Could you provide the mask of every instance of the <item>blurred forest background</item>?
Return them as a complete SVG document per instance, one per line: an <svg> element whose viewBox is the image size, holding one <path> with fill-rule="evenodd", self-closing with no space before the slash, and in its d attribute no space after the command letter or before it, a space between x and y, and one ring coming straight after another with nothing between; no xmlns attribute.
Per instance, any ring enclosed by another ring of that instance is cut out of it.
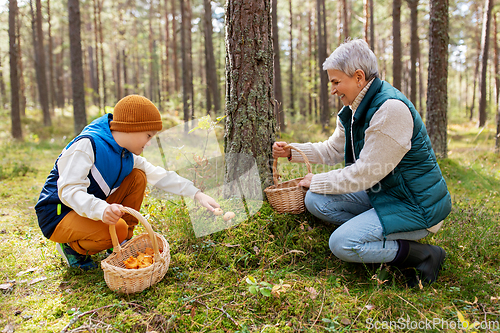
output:
<svg viewBox="0 0 500 333"><path fill-rule="evenodd" d="M53 118L65 113L71 115L71 106L85 110L96 107L100 113L109 112L119 99L128 94L141 94L152 100L162 112L187 120L208 114L219 116L225 113L226 75L225 2L220 0L80 0L25 0L15 1L1 0L0 5L0 109L11 110L13 99L19 100L20 119L16 118L12 122L20 122L28 110L38 110L43 116L42 126L50 126ZM321 63L345 38L365 38L378 57L381 79L388 81L410 98L425 119L427 114L431 10L432 5L446 5L449 19L448 31L439 31L444 36L449 35L447 55L433 54L435 59L448 57L448 96L437 96L447 103L447 123L477 122L478 126L496 122L499 95L498 11L492 0L470 1L366 0L281 0L272 2L274 57L274 95L279 129L284 132L288 126L306 121L328 128L341 106L337 98L321 91L326 84L321 80ZM80 27L82 72L80 76L72 70L71 39ZM18 82L13 82L10 63L13 49L16 56ZM74 103L74 87L82 87L84 105ZM17 131L2 134L2 138L11 137L22 138L22 127ZM75 119L75 133L87 123L85 114L83 119ZM75 8L79 4L79 16L75 17Z"/></svg>

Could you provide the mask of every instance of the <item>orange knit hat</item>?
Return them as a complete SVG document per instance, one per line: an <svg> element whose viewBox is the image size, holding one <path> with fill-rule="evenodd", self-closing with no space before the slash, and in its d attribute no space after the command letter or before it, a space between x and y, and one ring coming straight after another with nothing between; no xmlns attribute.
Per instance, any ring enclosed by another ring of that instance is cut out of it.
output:
<svg viewBox="0 0 500 333"><path fill-rule="evenodd" d="M113 113L113 119L110 123L110 129L114 131L125 132L133 132L160 131L162 128L162 124L160 112L154 104L150 100L145 97L137 95L128 95L120 100L115 106Z"/></svg>

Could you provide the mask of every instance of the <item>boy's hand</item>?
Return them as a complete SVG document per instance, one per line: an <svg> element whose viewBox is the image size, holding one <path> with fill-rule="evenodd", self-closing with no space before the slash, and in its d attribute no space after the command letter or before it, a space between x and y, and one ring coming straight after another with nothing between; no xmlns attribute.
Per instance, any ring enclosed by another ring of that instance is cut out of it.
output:
<svg viewBox="0 0 500 333"><path fill-rule="evenodd" d="M103 214L103 222L106 224L111 225L115 225L118 221L124 214L120 209L124 207L123 206L119 204L110 204L105 210Z"/></svg>
<svg viewBox="0 0 500 333"><path fill-rule="evenodd" d="M198 191L195 195L194 197L201 205L205 207L211 212L213 212L215 208L220 208L220 205L211 197L207 195L200 191Z"/></svg>

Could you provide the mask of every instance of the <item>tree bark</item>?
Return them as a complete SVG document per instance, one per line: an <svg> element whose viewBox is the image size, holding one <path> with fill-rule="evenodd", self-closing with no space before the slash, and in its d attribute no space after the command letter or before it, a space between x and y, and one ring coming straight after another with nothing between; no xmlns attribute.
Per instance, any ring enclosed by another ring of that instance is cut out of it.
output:
<svg viewBox="0 0 500 333"><path fill-rule="evenodd" d="M349 15L348 4L348 0L342 0L343 10L343 26L344 38L346 39L350 37L349 24ZM322 0L322 5L324 8L324 0ZM326 12L322 15L326 16Z"/></svg>
<svg viewBox="0 0 500 333"><path fill-rule="evenodd" d="M280 57L279 30L277 22L277 0L271 0L272 4L272 30L273 52L274 83L274 112L275 116L278 126L278 133L285 130L285 113L283 109L283 94L282 89L281 70Z"/></svg>
<svg viewBox="0 0 500 333"><path fill-rule="evenodd" d="M21 120L19 106L19 82L17 70L17 64L18 50L16 44L16 34L17 30L16 28L17 10L18 12L17 0L9 0L9 43L10 65L11 96L11 133L13 138L17 140L22 140L22 133Z"/></svg>
<svg viewBox="0 0 500 333"><path fill-rule="evenodd" d="M165 0L165 60L164 81L165 91L167 98L170 96L170 77L169 73L170 73L169 69L170 65L170 36L169 19L168 4L168 0Z"/></svg>
<svg viewBox="0 0 500 333"><path fill-rule="evenodd" d="M99 0L93 0L94 17L94 35L95 57L95 83L94 98L94 102L100 110L101 108L100 85L100 81L99 77L100 73L99 64L99 27L98 23L99 11L99 6L97 2Z"/></svg>
<svg viewBox="0 0 500 333"><path fill-rule="evenodd" d="M56 106L55 88L54 81L54 77L53 58L54 60L53 51L53 45L52 30L51 19L50 0L47 0L47 5L48 37L48 54L49 60L48 58L49 72L49 86L48 84L49 90L50 110L53 116L54 114L54 109Z"/></svg>
<svg viewBox="0 0 500 333"><path fill-rule="evenodd" d="M81 37L81 24L80 15L79 0L68 0L69 37L70 41L71 66L72 88L73 103L74 125L75 135L78 135L87 124L85 104L84 78L82 60Z"/></svg>
<svg viewBox="0 0 500 333"><path fill-rule="evenodd" d="M489 47L489 42L491 15L492 10L493 6L493 0L485 0L482 34L481 45L481 68L480 87L479 106L478 110L479 116L478 126L482 128L485 124L487 119L487 110L486 112L487 102L486 98L487 96L487 85L486 87L488 57Z"/></svg>
<svg viewBox="0 0 500 333"><path fill-rule="evenodd" d="M177 0L172 0L171 5L172 3L172 31L173 31L172 35L173 53L172 57L174 72L174 84L175 92L178 93L180 89L179 74L178 60L177 37L177 27L176 12L176 8L175 4Z"/></svg>
<svg viewBox="0 0 500 333"><path fill-rule="evenodd" d="M7 106L7 100L5 82L3 76L3 72L1 64L1 55L0 58L0 88L1 102L1 106L4 108L8 107Z"/></svg>
<svg viewBox="0 0 500 333"><path fill-rule="evenodd" d="M497 21L498 13L495 13L494 17L494 32L493 36L494 46L494 66L495 88L496 110L496 130L495 145L495 149L496 153L500 153L500 104L499 106L500 85L499 50L498 43L497 39L498 31Z"/></svg>
<svg viewBox="0 0 500 333"><path fill-rule="evenodd" d="M322 65L327 57L326 44L325 17L326 13L324 10L324 0L317 0L317 19L318 29L317 36L318 49L317 51L319 72L320 78L320 121L323 131L326 132L329 124L329 114L328 77L326 71L323 70Z"/></svg>
<svg viewBox="0 0 500 333"><path fill-rule="evenodd" d="M187 28L188 23L190 27L190 22L188 22L187 11L185 0L180 0L181 22L181 46L182 66L183 108L183 116L185 124L185 128L186 132L189 131L189 122L192 118L191 116L191 112L193 101L192 97L191 92L192 81L190 82L189 64L188 63L189 44L187 40L186 32L190 33L190 29Z"/></svg>
<svg viewBox="0 0 500 333"><path fill-rule="evenodd" d="M436 156L443 158L447 158L447 89L448 67L448 42L449 38L448 31L448 0L431 0L430 12L429 53L428 85L427 102L427 130Z"/></svg>
<svg viewBox="0 0 500 333"><path fill-rule="evenodd" d="M246 159L240 157L245 156L255 159L258 168L261 181L261 189L268 187L272 181L272 172L270 166L272 155L272 145L275 140L275 119L273 113L273 54L270 0L259 1L255 0L233 0L227 2L225 22L226 26L226 121L224 140L224 150L226 155L225 174L226 180L234 180L238 175L242 175L248 166L243 163Z"/></svg>
<svg viewBox="0 0 500 333"><path fill-rule="evenodd" d="M45 62L45 53L43 43L42 17L41 8L41 0L36 0L36 56L35 58L38 88L39 100L41 105L43 116L44 126L51 126L52 123L50 114L47 84L47 80Z"/></svg>
<svg viewBox="0 0 500 333"><path fill-rule="evenodd" d="M401 91L402 62L401 57L402 53L401 40L401 0L393 0L393 56L393 86Z"/></svg>
<svg viewBox="0 0 500 333"><path fill-rule="evenodd" d="M411 32L410 55L410 100L416 107L417 97L417 62L419 51L418 23L418 0L407 0L410 8L410 18Z"/></svg>
<svg viewBox="0 0 500 333"><path fill-rule="evenodd" d="M294 64L294 57L293 48L294 50L293 41L293 19L292 2L293 1L289 0L289 10L290 18L289 26L290 46L290 62L289 83L290 105L290 114L293 119L295 115L295 107L294 98L295 100L294 91L294 72L293 68Z"/></svg>
<svg viewBox="0 0 500 333"><path fill-rule="evenodd" d="M19 14L19 9L17 12L17 38L18 60L18 73L19 81L20 99L19 104L20 102L20 111L21 117L26 116L26 86L24 78L24 68L22 58L22 50L21 35L20 28L22 24L21 20L21 16Z"/></svg>
<svg viewBox="0 0 500 333"><path fill-rule="evenodd" d="M206 77L208 94L207 103L207 113L211 112L213 102L213 108L215 113L219 112L220 108L220 96L217 76L215 59L214 55L213 40L212 36L213 34L211 2L211 0L204 0L204 12L205 54ZM212 103L208 103L209 99Z"/></svg>
<svg viewBox="0 0 500 333"><path fill-rule="evenodd" d="M375 52L375 34L374 15L374 0L367 0L369 1L370 19L370 47L373 52Z"/></svg>

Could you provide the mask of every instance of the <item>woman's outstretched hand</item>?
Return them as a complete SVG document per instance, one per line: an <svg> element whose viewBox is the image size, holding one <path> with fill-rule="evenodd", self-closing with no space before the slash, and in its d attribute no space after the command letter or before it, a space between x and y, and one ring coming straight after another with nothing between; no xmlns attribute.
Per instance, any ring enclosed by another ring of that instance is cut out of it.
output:
<svg viewBox="0 0 500 333"><path fill-rule="evenodd" d="M308 173L297 185L305 188L309 188L310 186L313 175L312 173Z"/></svg>
<svg viewBox="0 0 500 333"><path fill-rule="evenodd" d="M273 151L272 149L273 157L273 158L286 157L291 157L291 149L289 148L283 148L288 145L287 144L286 142L275 142L273 145Z"/></svg>

